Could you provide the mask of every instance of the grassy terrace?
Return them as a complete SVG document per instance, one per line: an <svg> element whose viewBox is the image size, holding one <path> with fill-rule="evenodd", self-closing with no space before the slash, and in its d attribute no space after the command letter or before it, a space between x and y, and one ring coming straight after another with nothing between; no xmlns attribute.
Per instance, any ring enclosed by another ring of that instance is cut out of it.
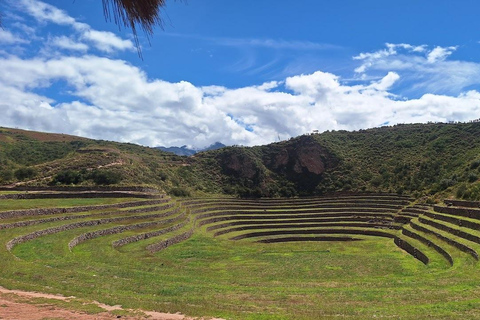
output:
<svg viewBox="0 0 480 320"><path fill-rule="evenodd" d="M35 209L40 208L53 208L58 207L63 208L77 206L99 205L110 204L114 204L132 201L139 200L134 198L74 198L70 199L18 199L0 199L0 212L4 211L15 210Z"/></svg>
<svg viewBox="0 0 480 320"><path fill-rule="evenodd" d="M93 198L10 200L0 200L0 213L11 210L35 208L60 208L133 202L130 206L62 213L8 217L0 219L0 259L2 266L0 285L9 288L64 294L126 307L167 312L179 312L192 316L211 316L233 319L330 319L342 317L371 319L375 316L408 319L450 319L457 318L480 319L480 273L475 253L480 253L480 230L472 228L480 219L447 213L435 212L434 208L417 204L408 197L368 194L364 195L284 200L190 199ZM7 242L29 234L35 235L7 250ZM395 244L400 240L408 243L413 250L409 253ZM419 251L429 259L426 265L418 259Z"/></svg>

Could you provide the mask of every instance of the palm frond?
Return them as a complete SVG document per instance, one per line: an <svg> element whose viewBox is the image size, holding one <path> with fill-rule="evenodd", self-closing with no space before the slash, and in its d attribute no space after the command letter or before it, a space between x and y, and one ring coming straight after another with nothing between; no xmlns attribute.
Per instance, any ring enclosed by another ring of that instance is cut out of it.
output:
<svg viewBox="0 0 480 320"><path fill-rule="evenodd" d="M117 25L132 29L134 36L136 45L140 55L141 53L137 35L137 26L140 26L147 35L148 36L152 35L154 26L157 25L162 26L162 20L160 14L160 10L165 4L166 0L102 0L105 17L109 20L113 20Z"/></svg>

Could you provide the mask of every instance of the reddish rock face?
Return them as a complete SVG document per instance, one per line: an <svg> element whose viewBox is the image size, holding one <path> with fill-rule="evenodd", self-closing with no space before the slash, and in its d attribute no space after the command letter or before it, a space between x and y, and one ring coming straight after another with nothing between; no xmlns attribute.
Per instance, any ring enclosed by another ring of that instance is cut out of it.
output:
<svg viewBox="0 0 480 320"><path fill-rule="evenodd" d="M301 141L293 145L286 145L277 151L274 157L270 161L266 161L271 169L276 172L280 172L286 174L306 174L321 175L326 169L328 167L336 164L336 162L326 149L322 147L312 139L306 138ZM325 161L332 162L330 163L325 163Z"/></svg>
<svg viewBox="0 0 480 320"><path fill-rule="evenodd" d="M225 158L224 163L224 168L228 171L233 173L239 177L250 179L253 179L257 175L258 171L253 160L241 154L233 154L229 157Z"/></svg>
<svg viewBox="0 0 480 320"><path fill-rule="evenodd" d="M293 168L296 173L301 173L305 170L311 173L318 175L325 171L325 166L322 160L322 156L324 156L319 148L311 147L305 147L297 152L297 158L295 162L294 168Z"/></svg>
<svg viewBox="0 0 480 320"><path fill-rule="evenodd" d="M234 148L230 150L220 153L217 157L224 173L238 183L247 188L258 188L265 190L266 186L275 179L291 181L299 191L307 194L313 191L320 182L325 171L336 166L338 162L337 158L333 155L324 147L319 144L313 137L308 136L304 136L291 142L290 141L258 148L254 150L250 149Z"/></svg>

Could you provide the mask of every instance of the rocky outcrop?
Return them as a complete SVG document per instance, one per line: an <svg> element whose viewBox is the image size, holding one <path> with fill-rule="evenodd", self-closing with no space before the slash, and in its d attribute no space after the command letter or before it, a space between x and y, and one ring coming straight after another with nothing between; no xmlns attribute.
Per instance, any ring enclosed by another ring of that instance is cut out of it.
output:
<svg viewBox="0 0 480 320"><path fill-rule="evenodd" d="M217 159L222 169L223 173L234 178L250 182L251 185L261 183L264 169L263 166L255 154L248 150L241 148L229 148L225 152L218 154Z"/></svg>
<svg viewBox="0 0 480 320"><path fill-rule="evenodd" d="M323 174L326 170L334 168L338 165L338 159L322 146L311 136L303 136L295 140L295 143L282 143L271 145L269 149L265 149L263 159L265 166L270 170L281 176L283 176L290 181L294 182L299 191L306 193L311 193L321 180Z"/></svg>

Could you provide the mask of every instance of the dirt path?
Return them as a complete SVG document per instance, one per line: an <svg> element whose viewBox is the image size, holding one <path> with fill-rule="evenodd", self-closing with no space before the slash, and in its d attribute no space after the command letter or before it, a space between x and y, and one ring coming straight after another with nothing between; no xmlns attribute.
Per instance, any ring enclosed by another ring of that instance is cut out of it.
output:
<svg viewBox="0 0 480 320"><path fill-rule="evenodd" d="M55 300L67 301L74 300L76 297L67 297L49 294L16 290L11 290L0 287L0 319L17 320L67 319L90 320L125 319L134 320L146 319L153 320L193 320L198 318L193 318L187 317L181 314L175 314L145 311L141 310L125 310L137 312L145 315L133 316L117 316L108 311L124 310L121 306L108 306L95 301L91 302L104 309L105 313L91 314L65 309L52 304L45 303L41 304L35 304L27 299L41 298ZM213 318L210 320L223 320L221 319Z"/></svg>

